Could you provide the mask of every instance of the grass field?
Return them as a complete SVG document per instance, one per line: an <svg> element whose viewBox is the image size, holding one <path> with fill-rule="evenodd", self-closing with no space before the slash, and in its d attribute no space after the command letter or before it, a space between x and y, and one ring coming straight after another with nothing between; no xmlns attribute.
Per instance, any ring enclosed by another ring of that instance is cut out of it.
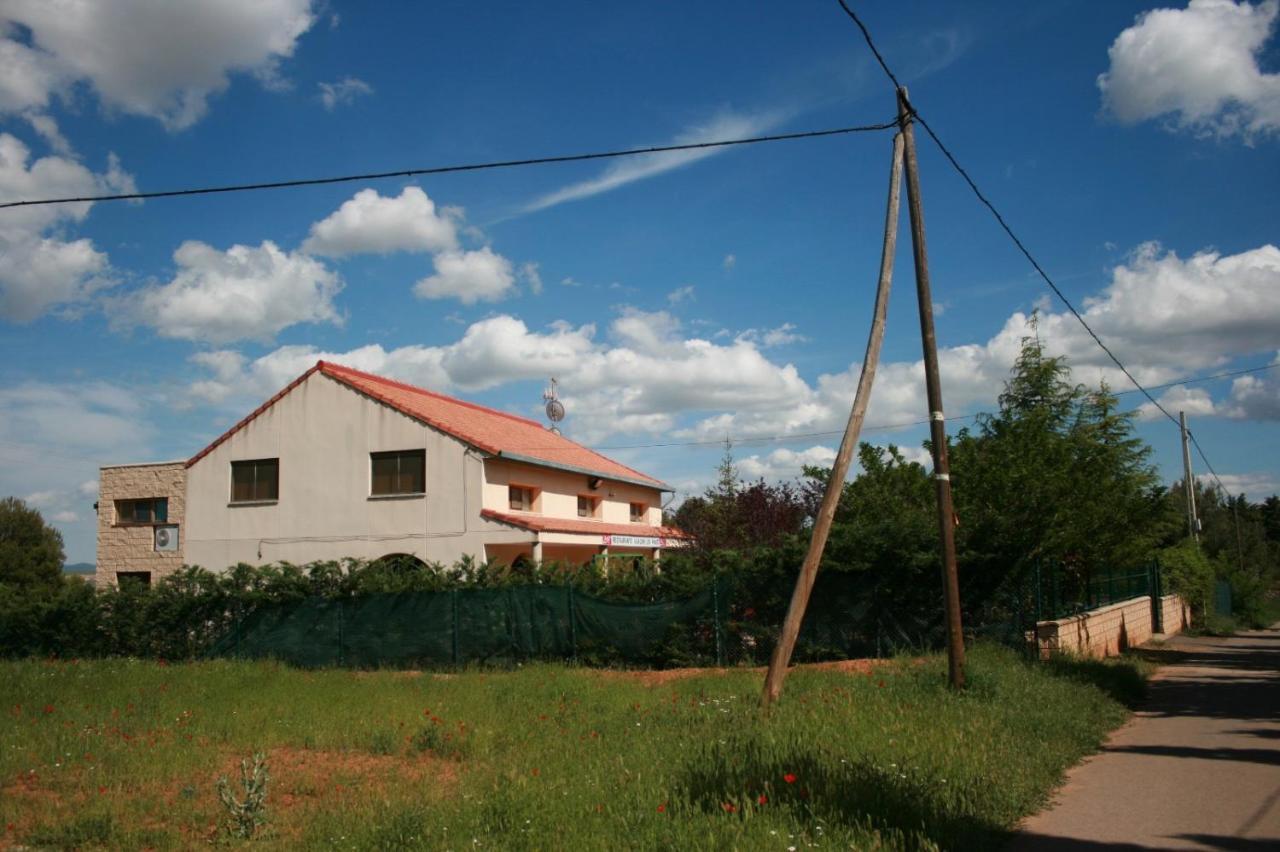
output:
<svg viewBox="0 0 1280 852"><path fill-rule="evenodd" d="M1029 665L1003 649L979 647L970 656L970 688L959 696L946 690L942 658L839 669L800 669L789 677L782 702L767 719L756 710L760 672L734 671L679 677L593 671L554 665L452 675L295 670L271 664L226 662L172 665L130 660L0 662L0 847L162 849L228 842L215 784L225 774L237 789L240 759L261 751L268 762L267 824L250 846L389 849L615 849L994 848L1013 824L1043 801L1066 767L1097 747L1104 733L1121 722L1142 678L1134 663Z"/></svg>

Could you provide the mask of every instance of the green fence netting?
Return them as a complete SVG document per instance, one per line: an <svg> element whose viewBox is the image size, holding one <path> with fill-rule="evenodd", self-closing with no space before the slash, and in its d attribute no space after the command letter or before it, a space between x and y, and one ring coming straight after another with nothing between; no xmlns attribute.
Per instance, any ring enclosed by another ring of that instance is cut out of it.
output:
<svg viewBox="0 0 1280 852"><path fill-rule="evenodd" d="M279 660L303 667L432 668L541 659L577 659L584 662L652 666L754 663L766 662L776 640L782 612L778 606L757 608L731 578L723 577L687 598L647 603L618 602L587 595L567 585L529 585L504 588L374 594L353 598L311 598L295 602L260 605L242 616L213 645L208 656ZM875 656L936 643L939 624L894 612L879 585L859 575L820 575L799 639L796 660Z"/></svg>

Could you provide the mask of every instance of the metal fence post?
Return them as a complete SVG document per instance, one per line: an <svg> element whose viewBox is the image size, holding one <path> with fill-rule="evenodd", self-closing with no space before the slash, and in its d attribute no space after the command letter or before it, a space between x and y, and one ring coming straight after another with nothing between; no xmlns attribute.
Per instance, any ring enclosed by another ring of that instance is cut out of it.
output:
<svg viewBox="0 0 1280 852"><path fill-rule="evenodd" d="M341 668L345 663L344 642L344 604L343 599L338 598L338 628L337 632L338 646L338 664Z"/></svg>
<svg viewBox="0 0 1280 852"><path fill-rule="evenodd" d="M572 583L571 582L566 585L567 592L568 608L569 628L571 648L571 658L576 664L577 660L576 631L576 620L574 610L574 600Z"/></svg>
<svg viewBox="0 0 1280 852"><path fill-rule="evenodd" d="M719 587L720 579L718 574L713 580L712 595L713 601L713 616L715 632L716 660L717 666L724 666L723 647L719 595Z"/></svg>
<svg viewBox="0 0 1280 852"><path fill-rule="evenodd" d="M451 611L453 626L453 668L458 668L458 591L456 587L449 590L449 607Z"/></svg>
<svg viewBox="0 0 1280 852"><path fill-rule="evenodd" d="M1037 560L1034 565L1034 586L1035 620L1037 623L1043 619L1043 587L1041 569L1041 563Z"/></svg>

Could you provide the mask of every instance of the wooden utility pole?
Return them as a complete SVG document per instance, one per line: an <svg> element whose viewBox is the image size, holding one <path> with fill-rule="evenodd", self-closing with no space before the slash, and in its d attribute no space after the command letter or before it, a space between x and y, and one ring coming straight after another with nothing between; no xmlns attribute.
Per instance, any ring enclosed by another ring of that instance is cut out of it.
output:
<svg viewBox="0 0 1280 852"><path fill-rule="evenodd" d="M847 426L818 511L808 549L798 577L779 640L772 654L761 699L761 706L766 709L779 697L839 501L864 420L883 340L896 246L903 153L903 140L900 132L894 138L882 255L872 323L859 381Z"/></svg>
<svg viewBox="0 0 1280 852"><path fill-rule="evenodd" d="M1179 411L1179 420L1184 471L1184 487L1188 529L1188 533L1191 538L1198 542L1199 538L1198 521L1196 512L1194 482L1192 476L1189 434L1185 412Z"/></svg>
<svg viewBox="0 0 1280 852"><path fill-rule="evenodd" d="M904 139L908 203L912 233L913 253L924 360L941 549L950 685L957 690L965 684L964 662L965 652L961 618L954 536L955 517L952 502L947 440L938 366L936 340L917 158L913 130L913 118L906 88L898 89L899 117Z"/></svg>

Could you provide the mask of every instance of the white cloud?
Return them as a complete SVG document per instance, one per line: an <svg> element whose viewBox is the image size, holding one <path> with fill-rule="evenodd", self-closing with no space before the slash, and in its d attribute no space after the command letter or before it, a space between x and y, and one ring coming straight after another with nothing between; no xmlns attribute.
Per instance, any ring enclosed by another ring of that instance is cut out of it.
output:
<svg viewBox="0 0 1280 852"><path fill-rule="evenodd" d="M59 306L81 302L110 283L108 255L98 250L89 239L66 239L62 232L63 227L83 221L92 206L88 202L6 209L0 221L0 319L26 323ZM107 171L98 175L73 159L61 156L49 156L30 161L30 149L21 141L8 133L0 133L0 201L66 196L82 196L132 187L132 177L124 172L114 154L109 156Z"/></svg>
<svg viewBox="0 0 1280 852"><path fill-rule="evenodd" d="M331 83L323 82L317 83L320 90L320 99L325 109L331 111L340 106L350 105L359 97L373 94L373 88L365 81L352 77L346 77L341 80Z"/></svg>
<svg viewBox="0 0 1280 852"><path fill-rule="evenodd" d="M543 284L537 262L529 261L522 264L519 268L517 274L519 279L526 283L529 287L531 292L536 295L542 293L543 289Z"/></svg>
<svg viewBox="0 0 1280 852"><path fill-rule="evenodd" d="M435 204L422 189L408 185L395 197L382 196L374 189L362 189L329 216L313 225L301 249L308 253L337 257L367 253L386 254L399 251L412 252L436 252L457 249L457 232L454 218L437 209Z"/></svg>
<svg viewBox="0 0 1280 852"><path fill-rule="evenodd" d="M1207 389L1182 386L1178 386L1169 389L1158 397L1161 407L1176 415L1180 410L1190 416L1210 416L1219 412ZM1138 417L1143 420L1157 420L1165 417L1150 401L1139 406Z"/></svg>
<svg viewBox="0 0 1280 852"><path fill-rule="evenodd" d="M678 288L668 293L666 298L669 304L676 305L685 301L694 301L695 286L691 285L687 285Z"/></svg>
<svg viewBox="0 0 1280 852"><path fill-rule="evenodd" d="M96 530L91 505L97 498L98 466L113 462L146 460L157 437L135 388L97 381L77 384L30 382L0 388L0 494L25 494L36 500L46 517L68 526L64 530L70 561L93 559ZM75 514L76 520L63 520Z"/></svg>
<svg viewBox="0 0 1280 852"><path fill-rule="evenodd" d="M1238 377L1233 381L1228 402L1224 403L1223 408L1229 417L1265 421L1280 421L1280 369L1271 372ZM1279 354L1274 363L1280 364Z"/></svg>
<svg viewBox="0 0 1280 852"><path fill-rule="evenodd" d="M746 480L766 479L770 481L792 479L802 476L805 466L829 468L833 465L836 455L836 450L826 446L816 445L801 451L796 451L785 448L778 448L764 456L752 455L735 461L742 478Z"/></svg>
<svg viewBox="0 0 1280 852"><path fill-rule="evenodd" d="M434 256L435 274L419 281L414 288L415 295L427 299L457 298L462 304L473 304L479 301L498 301L510 294L514 287L515 280L511 262L486 246L474 251L445 251Z"/></svg>
<svg viewBox="0 0 1280 852"><path fill-rule="evenodd" d="M5 35L0 52L0 110L44 110L55 93L70 99L74 83L84 81L94 90L105 108L157 119L173 131L191 126L207 112L209 98L227 89L231 73L246 72L270 89L288 86L280 74L280 63L294 53L298 38L313 25L312 0L221 0L215 3L175 3L170 0L114 0L110 3L7 0L0 9L0 21ZM30 31L30 46L19 41L15 23Z"/></svg>
<svg viewBox="0 0 1280 852"><path fill-rule="evenodd" d="M1097 79L1106 108L1122 122L1132 123L1165 115L1172 116L1177 127L1224 137L1239 133L1246 137L1280 130L1280 74L1263 72L1257 59L1273 31L1280 3L1270 0L1253 5L1225 0L1191 0L1186 9L1156 9L1139 15L1134 25L1122 32L1109 49L1110 68Z"/></svg>
<svg viewBox="0 0 1280 852"><path fill-rule="evenodd" d="M79 517L76 512L68 510L57 511L50 515L50 520L56 523L74 523L78 521Z"/></svg>
<svg viewBox="0 0 1280 852"><path fill-rule="evenodd" d="M250 363L234 353L201 355L212 377L192 389L207 399L225 398L236 387L252 387L251 398L261 398L296 376L321 357L441 390L467 391L556 376L571 416L565 426L573 438L593 444L613 434L643 434L693 440L745 439L843 431L860 372L860 364L806 381L792 364L773 360L764 346L796 332L790 326L723 339L691 336L671 313L623 307L599 340L594 326L558 323L537 331L511 315L499 315L471 324L458 341L443 346L364 347L349 353L323 354L311 347L285 347ZM1183 378L1230 358L1262 350L1272 354L1280 347L1280 254L1272 246L1228 256L1202 252L1185 261L1147 245L1114 270L1111 285L1085 304L1084 315L1145 383L1154 384ZM942 348L939 355L947 414L958 415L992 406L1025 337L1032 333L1028 316L1018 311L987 341ZM867 427L916 425L926 414L921 361L882 362L867 416ZM1128 386L1069 314L1048 311L1038 317L1038 332L1049 354L1068 354L1078 380L1092 385L1103 379L1119 391ZM1200 390L1170 389L1165 399L1192 411L1269 418L1280 408L1276 384L1260 384L1271 377L1237 378L1231 399L1215 403ZM913 460L929 461L921 449L903 450Z"/></svg>
<svg viewBox="0 0 1280 852"><path fill-rule="evenodd" d="M706 148L631 156L615 162L596 177L567 186L538 198L526 205L521 212L528 213L614 190L633 182L655 176L693 163L725 150L724 148ZM745 114L724 110L709 120L690 127L678 134L668 144L679 145L749 137L765 131L779 124L785 118L781 112Z"/></svg>
<svg viewBox="0 0 1280 852"><path fill-rule="evenodd" d="M343 286L340 277L307 254L284 252L269 240L256 247L236 245L223 252L199 241L187 241L173 253L178 270L172 280L162 285L148 287L112 302L109 309L116 326L146 325L155 329L160 336L219 344L244 339L267 341L284 328L299 323L342 323L332 300Z"/></svg>
<svg viewBox="0 0 1280 852"><path fill-rule="evenodd" d="M722 265L725 270L730 271L736 267L737 259L734 254L730 253L725 255L722 262Z"/></svg>
<svg viewBox="0 0 1280 852"><path fill-rule="evenodd" d="M796 332L796 326L791 323L783 323L782 325L772 329L748 329L738 335L740 339L746 340L756 343L764 348L769 348L803 342L807 342L808 338Z"/></svg>
<svg viewBox="0 0 1280 852"><path fill-rule="evenodd" d="M1280 480L1270 473L1244 473L1242 474L1221 474L1218 478L1228 493L1234 495L1244 494L1249 501L1258 502L1280 491ZM1195 479L1203 488L1216 487L1219 482L1210 474L1196 474Z"/></svg>

